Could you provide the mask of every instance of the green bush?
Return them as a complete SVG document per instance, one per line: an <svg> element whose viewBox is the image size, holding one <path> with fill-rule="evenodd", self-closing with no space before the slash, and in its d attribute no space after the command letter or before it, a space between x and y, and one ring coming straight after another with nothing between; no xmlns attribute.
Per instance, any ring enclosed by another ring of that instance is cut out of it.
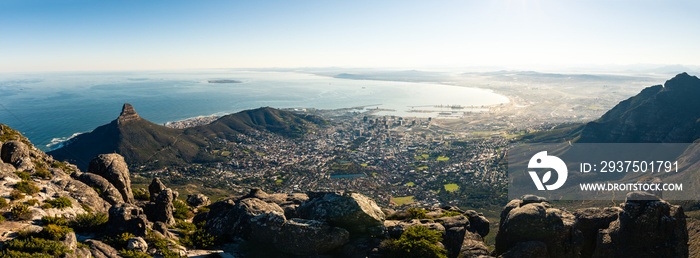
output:
<svg viewBox="0 0 700 258"><path fill-rule="evenodd" d="M53 175L47 169L39 167L37 167L33 175L39 178L46 179L52 179L53 177Z"/></svg>
<svg viewBox="0 0 700 258"><path fill-rule="evenodd" d="M12 251L16 251L30 253L41 253L51 255L58 257L58 256L69 252L70 250L60 242L40 238L30 237L27 239L16 239L6 242L3 247L4 249Z"/></svg>
<svg viewBox="0 0 700 258"><path fill-rule="evenodd" d="M450 217L455 216L462 215L462 213L455 211L446 211L444 212L439 216L440 218L445 217Z"/></svg>
<svg viewBox="0 0 700 258"><path fill-rule="evenodd" d="M25 196L25 194L20 191L16 189L13 189L10 193L10 199L14 201L15 200L20 200L24 198Z"/></svg>
<svg viewBox="0 0 700 258"><path fill-rule="evenodd" d="M4 216L0 214L0 223L4 222L6 220Z"/></svg>
<svg viewBox="0 0 700 258"><path fill-rule="evenodd" d="M53 207L61 209L69 207L72 207L72 203L70 199L66 197L61 197L51 200L45 200L45 202L51 204Z"/></svg>
<svg viewBox="0 0 700 258"><path fill-rule="evenodd" d="M142 200L150 200L150 195L147 191L138 189L133 189L132 192L135 199Z"/></svg>
<svg viewBox="0 0 700 258"><path fill-rule="evenodd" d="M33 237L37 236L39 232L31 229L24 229L26 230L21 230L17 231L17 239L26 239L30 237Z"/></svg>
<svg viewBox="0 0 700 258"><path fill-rule="evenodd" d="M75 219L70 221L69 225L77 231L82 232L99 232L108 220L108 215L104 213L87 213L85 214L78 214Z"/></svg>
<svg viewBox="0 0 700 258"><path fill-rule="evenodd" d="M54 256L48 254L42 253L29 253L17 251L9 250L5 250L1 252L0 253L0 257L17 258L53 258Z"/></svg>
<svg viewBox="0 0 700 258"><path fill-rule="evenodd" d="M120 255L125 258L151 258L153 257L147 254L132 250L127 250L123 249L120 251Z"/></svg>
<svg viewBox="0 0 700 258"><path fill-rule="evenodd" d="M92 213L93 210L92 209L90 206L84 203L82 203L80 204L83 209L84 210L89 213Z"/></svg>
<svg viewBox="0 0 700 258"><path fill-rule="evenodd" d="M197 228L193 223L191 223L181 220L176 220L176 222L175 227L179 229L183 232L187 233L188 232L192 232L198 229Z"/></svg>
<svg viewBox="0 0 700 258"><path fill-rule="evenodd" d="M71 174L74 172L75 172L73 168L70 167L65 163L57 161L54 161L51 165L51 167L55 168L59 168L65 172L69 174Z"/></svg>
<svg viewBox="0 0 700 258"><path fill-rule="evenodd" d="M218 245L220 241L218 237L205 232L203 229L197 229L192 232L186 233L184 237L180 239L180 243L189 248L202 249L209 249L213 247Z"/></svg>
<svg viewBox="0 0 700 258"><path fill-rule="evenodd" d="M65 226L68 224L66 219L64 217L52 216L43 216L41 219L43 225L49 225L53 224L54 225Z"/></svg>
<svg viewBox="0 0 700 258"><path fill-rule="evenodd" d="M154 247L163 257L168 258L180 258L179 254L175 252L168 249L168 247L174 247L174 243L166 239L159 238L156 234L151 231L149 231L146 236L145 239L150 247Z"/></svg>
<svg viewBox="0 0 700 258"><path fill-rule="evenodd" d="M418 226L414 226L408 229L401 235L399 239L393 240L387 240L382 243L382 247L386 252L386 257L407 258L446 258L447 251L436 244L442 240L442 234L436 231L432 231L425 227L420 225Z"/></svg>
<svg viewBox="0 0 700 258"><path fill-rule="evenodd" d="M184 202L180 200L174 200L173 203L174 209L175 207L175 211L172 216L176 219L180 219L183 220L188 219L194 216L193 212L192 214L192 209Z"/></svg>
<svg viewBox="0 0 700 258"><path fill-rule="evenodd" d="M28 181L24 180L26 181L22 181L15 184L14 188L19 191L25 193L29 195L32 195L39 192L41 190L32 182Z"/></svg>
<svg viewBox="0 0 700 258"><path fill-rule="evenodd" d="M30 179L30 174L27 172L19 171L15 171L14 174L18 176L20 178L25 181L29 181Z"/></svg>
<svg viewBox="0 0 700 258"><path fill-rule="evenodd" d="M207 206L203 206L198 208L197 207L198 213L205 213L210 211L210 208Z"/></svg>
<svg viewBox="0 0 700 258"><path fill-rule="evenodd" d="M61 226L53 224L49 224L49 225L44 226L42 230L40 231L39 235L46 239L53 240L59 240L69 232L73 231L73 229L65 226Z"/></svg>
<svg viewBox="0 0 700 258"><path fill-rule="evenodd" d="M407 219L433 219L425 214L427 214L427 210L424 209L410 208L407 211L408 215L409 213L409 218Z"/></svg>
<svg viewBox="0 0 700 258"><path fill-rule="evenodd" d="M24 204L17 204L11 209L11 213L16 220L26 220L31 218L32 212L30 211L28 206Z"/></svg>
<svg viewBox="0 0 700 258"><path fill-rule="evenodd" d="M106 236L103 240L103 241L116 249L122 249L127 247L129 239L135 237L134 235L128 232L125 232L113 237Z"/></svg>
<svg viewBox="0 0 700 258"><path fill-rule="evenodd" d="M40 206L40 207L45 210L48 209L50 209L54 207L49 203L45 203Z"/></svg>
<svg viewBox="0 0 700 258"><path fill-rule="evenodd" d="M27 201L27 203L29 206L33 206L37 204L39 201L36 199L31 199Z"/></svg>
<svg viewBox="0 0 700 258"><path fill-rule="evenodd" d="M0 197L0 208L10 207L9 206L9 204L5 198Z"/></svg>

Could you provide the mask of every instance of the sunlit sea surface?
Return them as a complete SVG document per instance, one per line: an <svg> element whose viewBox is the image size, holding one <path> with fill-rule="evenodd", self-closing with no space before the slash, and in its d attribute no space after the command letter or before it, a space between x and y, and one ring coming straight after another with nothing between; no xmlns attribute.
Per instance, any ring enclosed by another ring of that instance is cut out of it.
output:
<svg viewBox="0 0 700 258"><path fill-rule="evenodd" d="M65 140L78 133L90 131L113 120L119 115L123 103L131 103L141 117L158 124L204 115L221 115L266 106L277 108L307 108L330 109L357 107L386 110L376 113L380 115L394 115L408 117L458 117L469 111L476 112L485 110L478 107L509 102L506 97L481 89L436 84L342 79L292 72L262 72L219 70L178 72L101 72L79 73L9 74L0 74L0 122L20 131L42 150L47 151L58 142ZM207 83L218 79L238 80L243 83Z"/></svg>

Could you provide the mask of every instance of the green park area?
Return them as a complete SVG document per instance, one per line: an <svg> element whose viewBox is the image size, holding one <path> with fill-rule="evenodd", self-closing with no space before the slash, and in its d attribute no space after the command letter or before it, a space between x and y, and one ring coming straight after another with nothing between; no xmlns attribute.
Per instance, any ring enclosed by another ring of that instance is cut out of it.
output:
<svg viewBox="0 0 700 258"><path fill-rule="evenodd" d="M454 184L445 184L444 186L445 190L451 192L455 191L459 189L459 186L458 185L453 183Z"/></svg>
<svg viewBox="0 0 700 258"><path fill-rule="evenodd" d="M413 196L407 196L403 197L396 197L392 198L392 200L395 204L399 206L405 204L412 203L414 202L413 198L415 197Z"/></svg>

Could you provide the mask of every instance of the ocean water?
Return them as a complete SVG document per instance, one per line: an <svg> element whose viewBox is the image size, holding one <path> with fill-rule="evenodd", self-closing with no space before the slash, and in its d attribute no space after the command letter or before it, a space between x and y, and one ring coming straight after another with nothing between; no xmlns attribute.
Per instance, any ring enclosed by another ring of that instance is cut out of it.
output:
<svg viewBox="0 0 700 258"><path fill-rule="evenodd" d="M264 72L225 70L203 70L180 72L112 72L17 74L0 74L0 122L20 131L40 149L47 151L56 143L69 138L77 133L87 132L114 119L119 115L123 103L131 103L141 117L158 124L204 115L221 115L264 106L279 108L308 108L331 109L363 106L391 110L379 112L379 114L416 117L460 116L463 111L479 111L479 108L456 108L452 106L473 107L509 102L507 98L486 90L437 84L340 79L292 72ZM242 81L242 83L225 84L207 83L215 79L229 79Z"/></svg>

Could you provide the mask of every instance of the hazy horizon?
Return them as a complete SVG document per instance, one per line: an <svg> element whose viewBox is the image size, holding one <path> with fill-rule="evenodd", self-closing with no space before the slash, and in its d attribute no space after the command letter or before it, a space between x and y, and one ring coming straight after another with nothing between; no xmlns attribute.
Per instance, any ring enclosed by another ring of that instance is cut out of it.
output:
<svg viewBox="0 0 700 258"><path fill-rule="evenodd" d="M122 71L230 68L315 68L323 67L450 70L470 67L525 70L598 69L603 71L629 67L658 67L683 65L695 70L700 63L700 35L693 33L695 24L700 24L700 17L694 14L700 3L693 1L496 1L382 2L269 1L259 2L221 1L188 2L182 1L128 1L110 2L77 0L55 1L0 1L0 31L4 40L0 41L0 73L68 71Z"/></svg>

